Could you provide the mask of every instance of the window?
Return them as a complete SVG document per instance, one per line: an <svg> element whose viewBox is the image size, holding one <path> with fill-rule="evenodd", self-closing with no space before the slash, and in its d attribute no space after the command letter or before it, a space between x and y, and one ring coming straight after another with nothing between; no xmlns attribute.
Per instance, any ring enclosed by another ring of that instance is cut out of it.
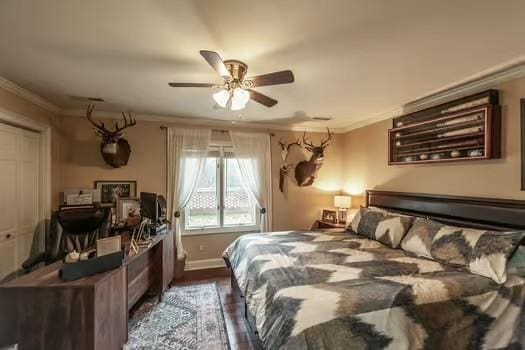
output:
<svg viewBox="0 0 525 350"><path fill-rule="evenodd" d="M227 147L214 147L210 152L207 158L203 175L199 181L197 188L184 212L184 234L212 233L223 232L258 230L259 218L257 207L248 192L242 187L239 168L231 149Z"/></svg>

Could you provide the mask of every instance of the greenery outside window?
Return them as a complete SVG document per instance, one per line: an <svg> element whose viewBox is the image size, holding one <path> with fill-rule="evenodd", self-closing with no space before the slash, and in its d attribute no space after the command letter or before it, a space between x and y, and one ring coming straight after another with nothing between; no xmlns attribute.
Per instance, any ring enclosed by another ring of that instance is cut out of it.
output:
<svg viewBox="0 0 525 350"><path fill-rule="evenodd" d="M189 203L184 211L183 219L184 234L196 234L245 231L258 231L260 224L259 210L248 192L242 187L239 169L233 153L231 147L218 146L210 149L203 174Z"/></svg>

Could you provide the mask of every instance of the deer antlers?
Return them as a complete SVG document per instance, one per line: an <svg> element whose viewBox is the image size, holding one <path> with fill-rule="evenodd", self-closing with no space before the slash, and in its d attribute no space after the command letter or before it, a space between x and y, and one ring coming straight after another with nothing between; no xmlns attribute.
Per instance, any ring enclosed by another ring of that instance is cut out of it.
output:
<svg viewBox="0 0 525 350"><path fill-rule="evenodd" d="M279 142L281 149L281 157L283 162L285 161L289 152L291 148L291 147L295 145L300 147L300 143L298 138L295 142L287 144L281 139Z"/></svg>
<svg viewBox="0 0 525 350"><path fill-rule="evenodd" d="M312 149L317 147L324 148L328 145L328 143L331 139L333 135L333 133L327 128L328 133L328 137L324 140L322 140L320 145L318 146L315 145L310 141L306 138L306 131L304 132L303 137L303 143L310 148L312 148Z"/></svg>
<svg viewBox="0 0 525 350"><path fill-rule="evenodd" d="M111 131L106 128L104 122L94 120L92 116L93 111L95 107L95 104L91 104L87 106L86 117L95 128L96 133L100 136L106 139L117 138L122 136L124 129L128 127L136 125L136 120L132 117L131 113L127 113L121 112L124 120L124 125L120 128L119 121L115 122L115 130Z"/></svg>

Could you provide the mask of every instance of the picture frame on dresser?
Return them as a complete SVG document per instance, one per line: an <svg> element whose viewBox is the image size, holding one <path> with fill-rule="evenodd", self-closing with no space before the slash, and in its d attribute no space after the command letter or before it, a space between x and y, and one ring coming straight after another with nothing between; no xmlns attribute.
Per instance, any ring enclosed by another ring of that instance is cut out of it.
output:
<svg viewBox="0 0 525 350"><path fill-rule="evenodd" d="M322 214L322 219L320 219L324 222L331 223L335 224L337 221L337 213L335 210L323 209Z"/></svg>
<svg viewBox="0 0 525 350"><path fill-rule="evenodd" d="M521 191L525 191L525 98L520 99L520 110L521 116L520 120L521 140L520 139L521 145Z"/></svg>

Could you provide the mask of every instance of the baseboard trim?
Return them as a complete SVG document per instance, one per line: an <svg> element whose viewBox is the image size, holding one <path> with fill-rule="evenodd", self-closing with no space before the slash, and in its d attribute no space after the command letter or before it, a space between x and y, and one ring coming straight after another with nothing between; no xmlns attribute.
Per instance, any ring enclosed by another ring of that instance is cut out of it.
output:
<svg viewBox="0 0 525 350"><path fill-rule="evenodd" d="M185 269L186 271L195 270L214 268L220 267L224 267L226 266L224 261L221 257L217 259L209 259L199 260L187 261Z"/></svg>

